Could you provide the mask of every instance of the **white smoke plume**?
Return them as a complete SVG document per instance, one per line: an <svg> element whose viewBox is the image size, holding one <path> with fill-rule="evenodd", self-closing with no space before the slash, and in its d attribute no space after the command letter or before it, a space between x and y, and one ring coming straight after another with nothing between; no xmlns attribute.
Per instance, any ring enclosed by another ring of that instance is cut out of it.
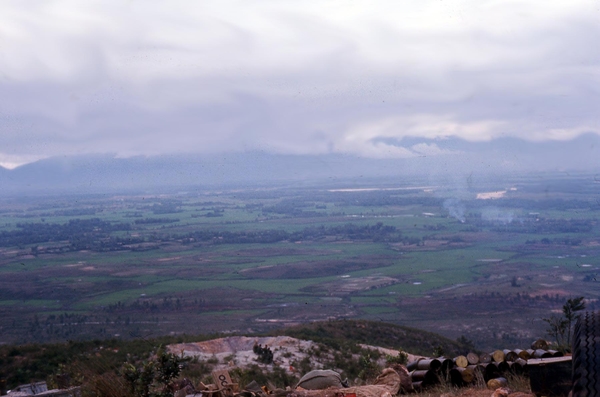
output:
<svg viewBox="0 0 600 397"><path fill-rule="evenodd" d="M449 198L444 201L443 206L449 213L449 215L455 218L461 222L464 223L466 219L465 214L466 209L464 204L462 203L460 199L454 198Z"/></svg>

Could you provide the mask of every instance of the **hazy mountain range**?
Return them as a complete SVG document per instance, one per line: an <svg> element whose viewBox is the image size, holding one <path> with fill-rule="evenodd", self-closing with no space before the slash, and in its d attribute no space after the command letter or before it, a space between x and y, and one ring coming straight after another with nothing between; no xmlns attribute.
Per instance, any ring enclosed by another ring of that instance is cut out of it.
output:
<svg viewBox="0 0 600 397"><path fill-rule="evenodd" d="M338 184L350 183L358 185L367 178L392 178L400 183L408 178L418 177L426 183L441 183L468 177L472 178L499 180L530 172L577 172L600 173L600 137L594 134L587 134L570 141L549 141L538 143L512 138L497 139L490 142L470 142L459 139L429 140L418 139L388 140L386 144L408 148L415 153L415 157L400 159L374 159L341 154L299 155L270 154L263 152L231 153L227 154L166 156L118 158L113 155L105 154L48 158L10 170L0 167L0 194L28 193L35 194L64 191L83 192L98 192L128 189L148 189L166 187L178 187L257 186L276 183L296 184L306 182Z"/></svg>

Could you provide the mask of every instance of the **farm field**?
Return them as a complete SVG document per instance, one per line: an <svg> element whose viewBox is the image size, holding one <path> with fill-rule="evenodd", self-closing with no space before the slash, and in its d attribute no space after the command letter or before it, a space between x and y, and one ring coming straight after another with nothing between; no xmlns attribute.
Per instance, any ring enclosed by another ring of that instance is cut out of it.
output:
<svg viewBox="0 0 600 397"><path fill-rule="evenodd" d="M284 187L207 191L195 189L171 194L141 193L48 197L5 197L0 200L0 343L65 341L75 339L153 337L170 334L225 333L266 331L279 327L321 320L352 318L378 320L434 331L454 339L465 336L479 347L526 343L545 334L544 319L560 308L568 297L585 296L588 308L595 307L599 292L596 276L600 274L600 185L590 176L550 177L546 176L497 185L491 184L459 191L443 186L428 186L408 181L367 182L359 187L333 188L328 186Z"/></svg>

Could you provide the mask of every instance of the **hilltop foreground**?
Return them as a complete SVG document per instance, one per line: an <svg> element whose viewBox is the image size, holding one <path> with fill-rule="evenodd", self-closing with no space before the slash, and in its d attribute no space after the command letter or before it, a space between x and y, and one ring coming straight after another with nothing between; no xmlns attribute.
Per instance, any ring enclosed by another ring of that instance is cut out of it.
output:
<svg viewBox="0 0 600 397"><path fill-rule="evenodd" d="M139 370L168 353L182 365L176 378L188 378L194 385L212 383L211 372L217 369L227 369L236 383L244 386L254 380L262 385L270 385L282 388L295 385L303 374L315 368L332 368L342 373L353 385L370 384L384 366L421 356L430 357L442 351L449 356L464 354L472 348L466 340L458 342L425 331L378 322L345 320L316 323L279 330L268 335L231 336L224 338L218 335L174 336L149 340L139 339L128 341L113 339L109 340L49 345L7 345L0 347L0 378L5 378L8 390L24 383L47 380L50 385L67 375L71 382L96 395L118 395L128 388L122 375L127 368ZM473 388L460 390L447 386L444 392L452 395L489 396L492 391ZM254 344L267 345L273 352L273 362L262 362L253 350ZM516 390L523 390L529 386L520 379L515 378ZM436 395L442 388L426 390L423 395ZM405 358L401 352L410 353Z"/></svg>

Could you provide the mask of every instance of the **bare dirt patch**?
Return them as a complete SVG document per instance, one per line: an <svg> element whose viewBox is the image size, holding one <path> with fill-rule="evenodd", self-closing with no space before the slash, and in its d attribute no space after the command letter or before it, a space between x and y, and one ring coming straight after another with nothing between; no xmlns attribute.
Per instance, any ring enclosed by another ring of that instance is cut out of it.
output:
<svg viewBox="0 0 600 397"><path fill-rule="evenodd" d="M178 260L182 258L181 256L177 256L175 257L169 257L156 259L157 262L162 262L173 261Z"/></svg>
<svg viewBox="0 0 600 397"><path fill-rule="evenodd" d="M236 256L265 257L290 256L295 256L306 255L308 254L317 256L322 255L330 255L342 252L339 250L315 250L307 248L293 248L262 248L254 249L236 250L234 255L233 252L230 256Z"/></svg>
<svg viewBox="0 0 600 397"><path fill-rule="evenodd" d="M399 282L399 280L395 278L384 276L367 276L369 277L347 278L342 278L338 280L307 287L302 290L304 291L313 293L326 291L328 293L332 295L349 294L353 292L374 289L394 284Z"/></svg>
<svg viewBox="0 0 600 397"><path fill-rule="evenodd" d="M126 277L157 274L158 270L157 269L139 268L135 268L133 269L112 273L113 276Z"/></svg>
<svg viewBox="0 0 600 397"><path fill-rule="evenodd" d="M266 337L257 337L235 336L199 342L175 344L167 346L168 351L179 356L190 357L196 357L200 360L218 359L217 368L225 368L234 365L240 367L246 367L252 365L263 365L258 362L257 355L252 351L255 344L269 347L274 353L274 363L289 372L294 372L298 370L292 367L292 363L302 361L302 359L309 358L314 368L320 369L324 368L325 362L331 359L329 354L314 355L311 352L318 348L318 344L309 340L302 340L286 336ZM397 350L384 349L377 346L362 345L363 348L382 351L393 356L398 354ZM378 364L383 366L386 357L382 357ZM409 358L417 357L409 353Z"/></svg>

